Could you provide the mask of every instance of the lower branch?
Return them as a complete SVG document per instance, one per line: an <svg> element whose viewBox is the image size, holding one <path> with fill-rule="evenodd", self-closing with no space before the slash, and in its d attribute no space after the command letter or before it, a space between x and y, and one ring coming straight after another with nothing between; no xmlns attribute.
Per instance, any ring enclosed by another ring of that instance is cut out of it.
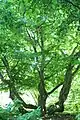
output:
<svg viewBox="0 0 80 120"><path fill-rule="evenodd" d="M36 109L37 107L37 106L30 104L26 104L19 94L18 93L14 85L15 84L11 84L9 79L8 81L4 79L3 75L2 75L0 71L0 77L2 81L3 82L8 85L10 93L10 97L13 101L15 98L15 97L20 100L24 108L32 109Z"/></svg>
<svg viewBox="0 0 80 120"><path fill-rule="evenodd" d="M48 95L52 94L52 93L62 85L63 85L64 82L62 82L59 84L49 92L48 91Z"/></svg>

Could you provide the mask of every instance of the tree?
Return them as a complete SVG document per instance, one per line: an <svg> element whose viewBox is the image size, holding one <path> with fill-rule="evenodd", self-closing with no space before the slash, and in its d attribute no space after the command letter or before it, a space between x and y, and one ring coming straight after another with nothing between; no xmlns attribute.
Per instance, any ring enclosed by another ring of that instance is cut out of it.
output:
<svg viewBox="0 0 80 120"><path fill-rule="evenodd" d="M20 96L18 92L22 89L26 90L27 89L31 89L31 88L35 89L39 92L38 99L38 104L41 108L42 113L45 117L46 109L46 100L49 95L55 91L58 87L62 85L62 89L61 89L59 97L59 101L53 106L49 107L49 113L51 114L54 112L59 111L63 111L64 109L64 103L67 98L69 91L70 91L71 83L75 74L76 74L80 67L80 63L79 58L80 58L80 54L79 29L79 9L77 12L78 6L77 8L78 1L73 3L69 1L59 1L59 2L51 0L46 2L47 1L42 1L42 0L34 2L34 0L29 1L23 0L17 1L10 0L12 1L1 1L0 8L1 13L0 16L2 18L0 24L0 29L1 27L0 34L0 40L1 46L0 51L1 55L0 60L1 67L0 68L0 76L2 81L10 92L10 96L13 100L16 97L20 100L22 101L24 107L33 108L37 108L37 106L33 105L27 105ZM50 88L49 83L51 83L54 88L50 91L47 89ZM66 3L68 7L65 6Z"/></svg>

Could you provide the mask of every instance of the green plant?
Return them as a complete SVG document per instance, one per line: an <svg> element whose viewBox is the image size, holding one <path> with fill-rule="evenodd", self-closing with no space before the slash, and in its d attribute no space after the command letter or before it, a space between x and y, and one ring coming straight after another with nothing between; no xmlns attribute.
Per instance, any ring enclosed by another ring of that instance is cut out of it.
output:
<svg viewBox="0 0 80 120"><path fill-rule="evenodd" d="M7 112L5 108L4 110L1 106L0 108L0 119L3 120L7 120L7 117L8 119L10 115L8 111Z"/></svg>
<svg viewBox="0 0 80 120"><path fill-rule="evenodd" d="M76 115L75 119L78 120L80 120L80 114Z"/></svg>
<svg viewBox="0 0 80 120"><path fill-rule="evenodd" d="M21 101L20 101L16 99L15 99L13 104L11 103L9 103L5 109L1 107L0 108L0 120L7 120L17 118L18 115L20 115L19 109L18 109L21 105Z"/></svg>
<svg viewBox="0 0 80 120"><path fill-rule="evenodd" d="M6 109L8 111L14 113L18 113L19 115L19 109L18 109L21 105L21 101L17 99L16 98L13 102L15 103L11 104L13 103L9 103Z"/></svg>
<svg viewBox="0 0 80 120"><path fill-rule="evenodd" d="M40 115L41 117L40 107L37 108L37 109L29 113L23 114L25 115L21 115L16 119L19 120L41 120Z"/></svg>
<svg viewBox="0 0 80 120"><path fill-rule="evenodd" d="M9 103L11 104L7 104L9 105L5 108L7 109L2 109L4 108L0 107L0 119L3 120L11 120L9 119L14 120L14 119L19 120L41 120L40 115L41 117L41 112L39 111L41 111L39 106L36 110L34 110L31 112L25 113L24 115L20 114L19 110L18 109L19 105L20 107L20 101L16 100L15 99L14 104Z"/></svg>
<svg viewBox="0 0 80 120"><path fill-rule="evenodd" d="M80 114L76 115L76 119L75 117L76 120L80 120Z"/></svg>

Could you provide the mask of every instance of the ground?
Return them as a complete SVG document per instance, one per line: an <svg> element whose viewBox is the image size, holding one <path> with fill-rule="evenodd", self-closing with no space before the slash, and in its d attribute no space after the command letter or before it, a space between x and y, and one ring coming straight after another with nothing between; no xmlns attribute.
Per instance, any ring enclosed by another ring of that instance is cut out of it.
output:
<svg viewBox="0 0 80 120"><path fill-rule="evenodd" d="M48 116L46 120L75 120L75 115L73 114L56 114L52 116Z"/></svg>

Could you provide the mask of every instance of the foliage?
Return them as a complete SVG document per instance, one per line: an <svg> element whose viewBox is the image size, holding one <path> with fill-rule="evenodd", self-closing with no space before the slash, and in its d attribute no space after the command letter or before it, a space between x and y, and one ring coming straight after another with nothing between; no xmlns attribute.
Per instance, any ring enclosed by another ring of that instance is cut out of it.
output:
<svg viewBox="0 0 80 120"><path fill-rule="evenodd" d="M45 105L46 104L46 100L49 95L53 92L57 85L63 85L63 81L67 87L68 89L67 93L65 92L67 89L64 90L65 94L63 96L68 95L70 88L72 80L76 78L78 75L77 79L79 80L80 64L80 39L79 41L80 35L79 27L80 25L80 12L78 4L80 2L75 0L73 2L64 0L30 0L19 0L21 1L13 0L1 0L0 3L0 55L1 53L0 60L0 88L1 90L5 89L10 91L10 97L14 100L16 96L18 99L22 100L19 93L23 93L23 91L33 89L37 91L38 93L38 104L39 106L43 105L43 100ZM69 86L66 83L68 83L69 77L70 76L71 77L71 81L69 81ZM17 109L14 106L13 109ZM51 91L52 89L52 92L48 92ZM59 98L60 100L60 95Z"/></svg>
<svg viewBox="0 0 80 120"><path fill-rule="evenodd" d="M21 101L17 100L14 100L14 103L10 103L5 107L7 108L4 108L0 107L0 117L5 120L7 120L11 118L11 119L14 118L15 119L20 113L18 108L21 106Z"/></svg>
<svg viewBox="0 0 80 120"><path fill-rule="evenodd" d="M2 119L7 120L5 119L10 117L10 116L9 112L4 109L1 107L0 108L0 119L4 120Z"/></svg>
<svg viewBox="0 0 80 120"><path fill-rule="evenodd" d="M14 114L16 114L14 113L20 114L19 109L18 109L21 105L21 101L17 99L16 99L12 102L15 102L13 104L11 103L8 104L6 108L6 111L10 112Z"/></svg>
<svg viewBox="0 0 80 120"><path fill-rule="evenodd" d="M80 120L80 114L76 115L76 119L75 117L76 120Z"/></svg>
<svg viewBox="0 0 80 120"><path fill-rule="evenodd" d="M21 105L20 101L16 100L15 99L14 104L11 104L11 103L6 106L8 107L4 108L0 107L0 118L4 120L14 119L19 120L41 120L40 117L41 117L40 108L39 106L36 110L34 110L31 112L26 113L22 115L19 111L19 109L18 109Z"/></svg>
<svg viewBox="0 0 80 120"><path fill-rule="evenodd" d="M37 109L29 113L27 113L18 117L17 120L42 120L40 119L41 113L40 112L40 108L37 108Z"/></svg>

